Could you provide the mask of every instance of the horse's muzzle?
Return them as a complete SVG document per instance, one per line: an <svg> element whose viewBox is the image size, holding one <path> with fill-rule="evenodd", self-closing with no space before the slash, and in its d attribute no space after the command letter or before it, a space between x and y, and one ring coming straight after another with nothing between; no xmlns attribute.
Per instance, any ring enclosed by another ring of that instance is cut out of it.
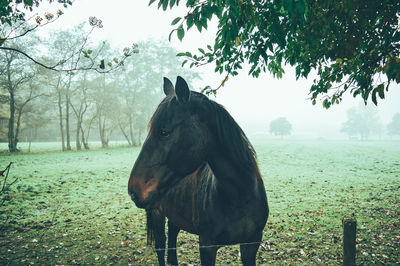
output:
<svg viewBox="0 0 400 266"><path fill-rule="evenodd" d="M152 194L154 193L150 193L149 197L146 200L142 201L134 191L130 189L128 189L128 193L130 196L132 200L138 208L147 209L150 205L149 203L151 202Z"/></svg>

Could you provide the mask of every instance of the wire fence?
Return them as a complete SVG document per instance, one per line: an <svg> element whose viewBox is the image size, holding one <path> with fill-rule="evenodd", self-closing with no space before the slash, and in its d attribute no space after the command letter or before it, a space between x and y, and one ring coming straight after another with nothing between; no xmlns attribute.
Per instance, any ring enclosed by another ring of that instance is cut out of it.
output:
<svg viewBox="0 0 400 266"><path fill-rule="evenodd" d="M247 242L231 244L224 244L212 245L198 246L199 249L210 248L218 248L227 246L231 246L240 245L240 246L247 245L261 244L263 242L261 241L257 241L255 242ZM189 248L185 247L165 248L160 248L151 247L147 248L140 250L140 253L147 251L159 251L178 250L182 250L180 251L192 249L194 247Z"/></svg>

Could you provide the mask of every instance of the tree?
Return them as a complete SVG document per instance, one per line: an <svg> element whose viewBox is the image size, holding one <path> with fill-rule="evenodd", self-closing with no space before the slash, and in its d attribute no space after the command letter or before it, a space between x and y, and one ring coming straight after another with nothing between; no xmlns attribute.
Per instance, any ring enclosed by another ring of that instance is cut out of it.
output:
<svg viewBox="0 0 400 266"><path fill-rule="evenodd" d="M75 75L75 80L72 84L71 89L71 96L70 105L75 115L76 127L76 139L76 149L80 151L82 144L85 149L89 149L89 145L88 141L90 133L93 123L97 116L95 108L95 99L99 98L98 96L94 96L98 93L99 85L99 81L104 79L98 78L96 80L96 75L92 75L86 71ZM113 108L118 108L119 103Z"/></svg>
<svg viewBox="0 0 400 266"><path fill-rule="evenodd" d="M26 21L25 16L26 12L31 11L36 7L38 7L42 0L7 0L0 2L0 13L1 23L10 25L14 24L19 21ZM69 0L47 0L47 2L51 3L57 1L60 5L61 3L65 9L69 4L71 6L73 1Z"/></svg>
<svg viewBox="0 0 400 266"><path fill-rule="evenodd" d="M25 106L32 100L42 95L36 91L38 91L38 86L32 80L38 75L38 71L36 67L31 64L26 59L16 52L7 50L2 51L1 50L0 63L0 90L7 92L8 96L9 113L8 118L8 145L10 153L18 151L17 147L18 141L18 137L21 127L21 119L25 109ZM32 47L36 44L34 40L30 40L22 45L16 42L12 43L12 47L17 47L28 46Z"/></svg>
<svg viewBox="0 0 400 266"><path fill-rule="evenodd" d="M96 93L93 94L93 98L95 103L96 116L100 139L102 144L102 148L107 148L109 144L110 138L113 132L118 125L119 103L117 95L118 95L118 87L113 85L111 81L107 81L105 77L100 77L94 82L99 86L95 89Z"/></svg>
<svg viewBox="0 0 400 266"><path fill-rule="evenodd" d="M40 79L40 72L37 68L37 66L32 66L37 69L29 80L23 87L18 94L18 97L15 97L15 107L17 115L15 116L17 117L16 126L14 134L14 138L13 142L15 146L15 150L13 151L18 151L17 146L19 140L20 132L23 127L21 122L24 121L23 117L28 113L33 112L33 100L37 99L45 95L41 90L41 86L37 83Z"/></svg>
<svg viewBox="0 0 400 266"><path fill-rule="evenodd" d="M98 58L99 53L87 48L87 44L90 36L94 29L103 27L102 21L95 17L89 17L89 23L91 27L86 36L77 49L70 51L69 55L52 64L49 64L37 58L33 55L34 51L29 48L21 49L18 47L13 47L9 45L9 41L21 39L40 28L56 21L64 13L60 8L55 14L47 12L42 16L36 14L28 19L25 18L26 12L30 11L39 6L42 0L5 0L0 2L0 18L1 22L0 35L0 50L5 51L13 51L30 60L41 67L51 70L65 72L88 70L93 70L100 73L108 73L120 67L128 57L137 52L137 45L135 44L131 47L124 48L121 56L107 60ZM64 9L73 4L71 0L48 0L49 3L56 2L63 5ZM73 57L85 58L89 59L83 64L79 59L72 65L67 64ZM34 20L33 24L31 20Z"/></svg>
<svg viewBox="0 0 400 266"><path fill-rule="evenodd" d="M119 114L117 117L119 127L123 135L130 145L134 146L141 144L142 134L146 129L146 125L156 106L164 95L162 89L162 77L174 78L179 75L185 76L185 78L189 84L196 79L200 79L200 76L192 71L181 67L182 62L176 56L177 51L173 48L165 41L158 41L148 40L137 44L141 47L140 53L126 61L124 68L114 75L114 80L118 83L115 85L120 87L118 95L120 104Z"/></svg>
<svg viewBox="0 0 400 266"><path fill-rule="evenodd" d="M51 115L53 115L52 111L52 107L49 103L48 99L42 100L47 97L41 97L36 100L42 99L41 103L31 103L33 102L28 103L25 109L25 112L22 118L22 122L24 126L21 132L21 136L29 143L28 148L28 152L32 151L31 150L31 143L36 140L39 136L40 129L44 128L52 122Z"/></svg>
<svg viewBox="0 0 400 266"><path fill-rule="evenodd" d="M0 89L0 142L7 141L8 125L8 114L9 114L7 105L9 102L8 96Z"/></svg>
<svg viewBox="0 0 400 266"><path fill-rule="evenodd" d="M351 138L355 138L357 137L362 140L368 140L369 136L376 135L380 136L382 131L382 125L378 113L373 107L367 106L359 105L361 106L350 108L347 112L347 120L342 126L341 131L347 134Z"/></svg>
<svg viewBox="0 0 400 266"><path fill-rule="evenodd" d="M391 81L400 82L400 35L399 26L400 0L374 1L352 0L282 0L272 1L256 0L252 1L244 0L233 1L223 0L211 0L205 1L187 0L188 13L171 21L176 28L170 33L176 32L179 39L184 38L185 32L194 26L200 31L207 28L210 20L214 17L218 22L218 29L214 44L201 49L196 55L189 52L179 54L194 66L215 62L215 72L228 73L221 85L225 83L229 75L237 75L244 62L248 62L251 66L249 74L257 78L261 72L269 71L280 79L284 73L283 64L288 64L296 68L296 78L308 77L312 69L319 75L310 89L311 99L314 105L318 97L323 98L323 106L327 108L341 101L344 92L350 91L354 97L359 96L366 102L370 96L373 102L377 104L377 97L383 99ZM178 5L180 1L170 0L158 0L158 7L165 9ZM209 86L203 89L208 93L217 91ZM150 4L157 1L150 0Z"/></svg>
<svg viewBox="0 0 400 266"><path fill-rule="evenodd" d="M82 128L85 114L87 110L86 86L81 87L77 85L75 89L71 89L71 82L76 81L88 75L87 71L69 72L60 71L49 74L53 76L50 78L52 86L55 90L55 94L57 100L59 115L59 122L61 137L62 150L71 150L71 140L70 113L73 112L77 120L76 141L76 149L81 150L81 142L88 149L87 137L85 137L85 130ZM88 65L92 63L93 59L85 56L82 56L70 52L79 50L83 43L86 43L87 35L85 38L85 23L82 23L70 30L65 30L53 32L52 37L47 44L49 51L53 56L46 61L52 64L61 61L66 61L66 65L67 69L74 69L78 64ZM91 51L96 51L95 57L101 56L103 57L108 56L112 53L104 54L105 50L110 49L104 42L96 47L88 49L86 53L94 53ZM72 98L76 96L76 101ZM82 84L86 84L83 80Z"/></svg>
<svg viewBox="0 0 400 266"><path fill-rule="evenodd" d="M387 125L387 134L390 136L400 136L400 113L395 113L393 117L391 122Z"/></svg>
<svg viewBox="0 0 400 266"><path fill-rule="evenodd" d="M280 136L282 138L283 136L287 136L291 134L292 125L290 123L287 119L283 117L280 117L270 122L269 130L270 134L272 134L276 136Z"/></svg>
<svg viewBox="0 0 400 266"><path fill-rule="evenodd" d="M76 123L76 149L81 151L81 144L84 144L85 149L89 149L88 144L85 140L85 132L83 128L83 123L85 114L88 110L89 106L88 95L87 74L86 72L82 74L82 79L78 81L78 84L72 92L73 95L76 94L75 100L70 100L69 103L75 115Z"/></svg>

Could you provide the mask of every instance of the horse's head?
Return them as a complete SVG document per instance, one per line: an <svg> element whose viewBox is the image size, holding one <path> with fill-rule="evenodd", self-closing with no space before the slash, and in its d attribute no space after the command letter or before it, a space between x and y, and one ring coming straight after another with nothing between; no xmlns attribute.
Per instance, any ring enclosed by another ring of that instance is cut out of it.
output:
<svg viewBox="0 0 400 266"><path fill-rule="evenodd" d="M193 172L205 161L208 150L210 133L204 118L199 111L199 104L193 104L207 98L199 94L191 91L183 78L178 77L176 82L175 89L170 80L164 77L164 91L166 96L158 107L151 120L149 133L140 153L135 163L131 173L128 185L128 191L132 199L139 208L150 208L157 200L162 192L174 185L178 181L187 175Z"/></svg>

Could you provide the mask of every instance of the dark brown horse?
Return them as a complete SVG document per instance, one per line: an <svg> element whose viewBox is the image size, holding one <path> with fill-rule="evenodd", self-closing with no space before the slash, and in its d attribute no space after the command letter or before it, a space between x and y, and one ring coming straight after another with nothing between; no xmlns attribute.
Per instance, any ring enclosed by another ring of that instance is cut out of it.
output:
<svg viewBox="0 0 400 266"><path fill-rule="evenodd" d="M265 188L256 162L254 149L239 126L223 107L199 93L191 91L183 78L178 76L175 87L168 79L164 77L164 90L166 97L159 105L150 122L149 134L133 167L128 184L128 192L137 207L146 209L149 241L154 240L159 263L164 266L165 246L165 217L168 217L168 263L177 265L176 240L180 229L199 235L200 257L202 265L214 265L218 248L222 245L240 244L241 260L244 265L255 265L256 255L269 212Z"/></svg>

